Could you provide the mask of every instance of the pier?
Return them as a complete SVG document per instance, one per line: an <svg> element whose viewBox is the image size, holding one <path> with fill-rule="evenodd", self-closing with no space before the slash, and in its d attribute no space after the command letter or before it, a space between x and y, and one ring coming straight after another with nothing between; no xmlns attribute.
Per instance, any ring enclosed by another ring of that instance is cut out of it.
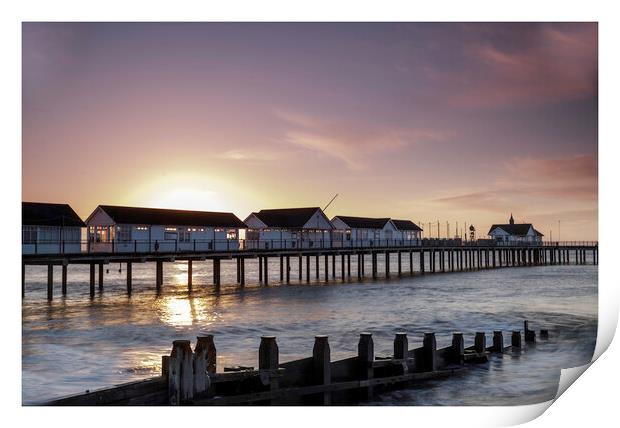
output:
<svg viewBox="0 0 620 428"><path fill-rule="evenodd" d="M164 264L179 261L187 262L188 268L187 287L193 286L192 275L194 263L212 263L212 283L216 288L221 286L221 260L236 260L236 284L242 286L250 282L269 286L269 260L279 260L279 283L290 283L292 278L302 281L347 281L369 277L377 279L379 275L378 255L383 255L385 277L455 272L513 267L576 264L581 265L586 264L589 253L592 264L598 264L598 242L549 242L533 244L517 244L503 245L485 240L471 242L430 240L419 240L412 244L405 241L378 243L372 247L358 246L353 243L346 247L338 246L293 249L284 242L281 249L274 249L272 245L265 249L256 249L256 245L248 249L243 245L236 249L219 251L191 250L182 250L142 252L86 252L62 254L22 254L22 297L25 297L27 265L47 265L47 300L54 299L54 266L62 266L61 293L66 296L67 290L68 267L77 264L88 265L90 269L89 286L91 298L104 289L104 266L113 263L126 264L127 293L132 294L132 266L137 263L155 263L156 289L160 292L164 284ZM248 260L258 261L258 278L247 278L244 268ZM390 266L393 254L397 263L397 270L393 274ZM365 260L371 260L371 272L365 272ZM414 254L419 259L419 269L414 269ZM357 272L352 276L352 259L356 262ZM403 260L408 260L408 273L403 268ZM310 262L314 260L314 276L311 275Z"/></svg>
<svg viewBox="0 0 620 428"><path fill-rule="evenodd" d="M315 335L312 356L280 364L277 340L275 336L261 336L256 367L230 366L217 371L217 349L212 335L198 337L193 350L190 340L174 340L170 355L162 356L162 371L161 376L52 400L43 404L60 406L99 405L336 405L362 403L383 392L422 383L426 380L451 376L466 369L469 365L485 363L491 354L512 354L525 352L537 342L536 331L529 329L529 321L524 321L522 331L517 329L510 332L509 344L505 343L503 330L493 330L487 347L487 333L480 331L475 333L473 345L467 346L462 332L453 332L450 345L439 349L435 332L424 333L419 347L410 348L407 332L395 332L392 355L375 355L372 333L360 332L357 355L332 362L328 335ZM539 340L549 340L549 330L540 329Z"/></svg>

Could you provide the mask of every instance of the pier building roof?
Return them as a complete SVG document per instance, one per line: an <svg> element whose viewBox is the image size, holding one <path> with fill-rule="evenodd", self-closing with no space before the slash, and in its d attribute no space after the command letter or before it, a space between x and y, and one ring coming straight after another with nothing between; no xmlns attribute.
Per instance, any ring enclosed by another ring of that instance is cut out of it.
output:
<svg viewBox="0 0 620 428"><path fill-rule="evenodd" d="M488 233L489 235L497 228L501 229L507 233L511 235L518 236L526 236L531 227L538 236L545 236L535 229L532 224L526 223L521 224L517 224L511 223L513 224L496 224L492 225Z"/></svg>
<svg viewBox="0 0 620 428"><path fill-rule="evenodd" d="M356 229L383 229L388 222L390 222L390 218L371 218L365 217L343 216L337 216L333 219L338 219L345 223L348 227Z"/></svg>
<svg viewBox="0 0 620 428"><path fill-rule="evenodd" d="M99 205L97 208L102 210L117 224L135 224L158 225L193 226L246 228L245 224L234 213L164 209L158 208L126 207L122 206ZM89 218L93 216L97 209L96 209Z"/></svg>
<svg viewBox="0 0 620 428"><path fill-rule="evenodd" d="M411 221L409 220L396 220L392 219L392 221L397 228L397 229L402 230L408 230L423 231L423 229Z"/></svg>
<svg viewBox="0 0 620 428"><path fill-rule="evenodd" d="M73 209L68 204L29 202L22 202L22 225L44 226L79 227L85 227L86 225Z"/></svg>
<svg viewBox="0 0 620 428"><path fill-rule="evenodd" d="M329 220L324 214L320 207L305 207L303 208L266 209L251 213L249 217L254 216L264 223L266 227L275 228L303 228L318 212L321 218L322 216L331 230L331 224Z"/></svg>

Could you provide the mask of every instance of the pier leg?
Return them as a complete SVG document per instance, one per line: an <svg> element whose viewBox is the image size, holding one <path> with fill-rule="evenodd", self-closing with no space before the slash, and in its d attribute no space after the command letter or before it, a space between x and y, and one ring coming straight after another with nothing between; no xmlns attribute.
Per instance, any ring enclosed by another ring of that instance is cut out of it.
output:
<svg viewBox="0 0 620 428"><path fill-rule="evenodd" d="M357 256L357 271L358 279L361 279L362 277L362 264L361 260L362 258L360 253L358 253Z"/></svg>
<svg viewBox="0 0 620 428"><path fill-rule="evenodd" d="M55 267L51 264L48 264L47 285L47 299L51 301L53 298L53 267Z"/></svg>
<svg viewBox="0 0 620 428"><path fill-rule="evenodd" d="M63 296L67 296L67 271L68 267L66 263L62 265L61 284L61 291Z"/></svg>
<svg viewBox="0 0 620 428"><path fill-rule="evenodd" d="M309 282L310 280L310 257L308 254L306 257L306 281Z"/></svg>
<svg viewBox="0 0 620 428"><path fill-rule="evenodd" d="M188 288L191 288L193 284L192 285L193 273L193 264L192 260L188 260L187 263L187 282ZM237 267L237 281L239 281L239 268ZM238 258L237 260L237 265L238 267Z"/></svg>
<svg viewBox="0 0 620 428"><path fill-rule="evenodd" d="M374 376L374 370L373 366L374 358L374 345L371 332L370 334L365 332L360 334L360 338L358 344L358 354L359 380L371 380ZM361 395L363 399L371 399L373 392L373 388L371 387L361 388Z"/></svg>
<svg viewBox="0 0 620 428"><path fill-rule="evenodd" d="M265 285L268 285L268 281L269 277L268 272L268 258L266 255L264 258L263 256L264 266L264 273L263 271L264 278L263 276L264 281L263 281Z"/></svg>
<svg viewBox="0 0 620 428"><path fill-rule="evenodd" d="M377 253L373 251L372 253L371 251L371 268L372 278L375 279L377 278Z"/></svg>
<svg viewBox="0 0 620 428"><path fill-rule="evenodd" d="M401 251L398 251L397 253L398 271L398 275L399 277L402 276L402 260Z"/></svg>
<svg viewBox="0 0 620 428"><path fill-rule="evenodd" d="M344 281L346 277L345 264L345 254L342 254L341 257L341 279Z"/></svg>
<svg viewBox="0 0 620 428"><path fill-rule="evenodd" d="M320 266L320 257L318 253L315 258L315 279L318 280L319 280L320 276L319 274Z"/></svg>
<svg viewBox="0 0 620 428"><path fill-rule="evenodd" d="M240 266L240 285L243 286L245 285L245 258L241 257L239 260Z"/></svg>
<svg viewBox="0 0 620 428"><path fill-rule="evenodd" d="M495 249L490 250L492 251L492 267L494 268L498 267L496 265L496 258Z"/></svg>
<svg viewBox="0 0 620 428"><path fill-rule="evenodd" d="M99 291L103 291L103 271L104 271L103 267L103 263L99 263L98 272L98 281Z"/></svg>
<svg viewBox="0 0 620 428"><path fill-rule="evenodd" d="M390 276L390 255L389 251L386 251L385 254L385 272L386 278L389 278Z"/></svg>
<svg viewBox="0 0 620 428"><path fill-rule="evenodd" d="M413 261L413 251L410 250L409 253L409 262L410 274L412 275L414 274Z"/></svg>
<svg viewBox="0 0 620 428"><path fill-rule="evenodd" d="M298 257L298 280L301 281L302 281L303 277L303 258L300 254Z"/></svg>
<svg viewBox="0 0 620 428"><path fill-rule="evenodd" d="M259 282L260 285L263 281L263 263L262 258L260 255L258 258Z"/></svg>
<svg viewBox="0 0 620 428"><path fill-rule="evenodd" d="M348 278L351 278L351 253L347 254L347 274Z"/></svg>
<svg viewBox="0 0 620 428"><path fill-rule="evenodd" d="M237 257L236 260L236 280L237 284L240 284L241 280L241 268L240 257Z"/></svg>
<svg viewBox="0 0 620 428"><path fill-rule="evenodd" d="M127 279L126 277L127 286L126 284L128 294L131 295L132 291L132 264L131 262L127 262L126 271Z"/></svg>
<svg viewBox="0 0 620 428"><path fill-rule="evenodd" d="M290 283L290 256L287 255L286 258L286 267L285 265L286 273L286 282L287 284Z"/></svg>
<svg viewBox="0 0 620 428"><path fill-rule="evenodd" d="M319 335L321 336L315 336L315 341L313 349L313 379L315 384L320 385L327 385L331 384L331 360L330 347L328 341L328 336ZM320 404L325 405L331 405L331 392L319 393L320 400Z"/></svg>
<svg viewBox="0 0 620 428"><path fill-rule="evenodd" d="M327 254L325 254L324 259L324 269L325 281L328 282L329 280L329 255Z"/></svg>
<svg viewBox="0 0 620 428"><path fill-rule="evenodd" d="M160 292L163 284L163 261L157 259L156 264L156 289L158 293Z"/></svg>
<svg viewBox="0 0 620 428"><path fill-rule="evenodd" d="M89 268L90 266L90 274L89 279L90 279L89 283L90 287L90 296L94 298L95 292L95 265L94 263L90 263Z"/></svg>
<svg viewBox="0 0 620 428"><path fill-rule="evenodd" d="M420 272L422 274L426 273L425 272L425 254L424 250L420 250L419 254Z"/></svg>
<svg viewBox="0 0 620 428"><path fill-rule="evenodd" d="M336 279L336 257L335 253L333 254L332 255L332 278Z"/></svg>
<svg viewBox="0 0 620 428"><path fill-rule="evenodd" d="M283 282L284 278L284 256L282 255L280 255L280 282Z"/></svg>

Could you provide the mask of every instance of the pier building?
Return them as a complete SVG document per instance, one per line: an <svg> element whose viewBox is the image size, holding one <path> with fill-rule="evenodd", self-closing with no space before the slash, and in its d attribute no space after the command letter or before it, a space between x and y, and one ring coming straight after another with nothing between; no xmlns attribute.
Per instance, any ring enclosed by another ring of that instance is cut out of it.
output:
<svg viewBox="0 0 620 428"><path fill-rule="evenodd" d="M22 254L50 254L81 253L81 236L82 230L86 225L71 207L67 204L32 202L22 202Z"/></svg>
<svg viewBox="0 0 620 428"><path fill-rule="evenodd" d="M488 233L488 234L494 241L498 242L519 243L517 242L532 243L541 243L544 235L534 228L532 224L528 223L515 223L512 213L508 224L496 224L492 225Z"/></svg>

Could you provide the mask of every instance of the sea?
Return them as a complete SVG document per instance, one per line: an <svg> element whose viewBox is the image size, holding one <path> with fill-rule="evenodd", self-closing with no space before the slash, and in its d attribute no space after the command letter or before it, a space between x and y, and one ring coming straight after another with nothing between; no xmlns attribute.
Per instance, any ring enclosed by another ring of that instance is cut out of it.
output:
<svg viewBox="0 0 620 428"><path fill-rule="evenodd" d="M410 348L421 346L424 332L436 332L438 348L450 345L452 332L463 332L467 346L472 345L475 332L486 331L489 344L494 330L503 330L505 344L509 344L511 331L523 329L523 320L529 320L531 330L549 329L549 340L539 340L524 352L492 356L488 363L472 366L453 377L416 383L411 387L379 395L365 405L517 405L537 403L555 398L561 369L590 363L596 342L598 302L597 295L598 269L591 264L518 267L430 274L417 272L418 260L414 256L412 274L407 256L403 258L403 275L398 277L395 257L391 257L390 278L384 278L384 262L379 255L379 278L357 280L356 258L352 257L351 279L341 277L339 259L336 265L336 277L325 281L321 257L320 280L314 279L314 256L311 260L311 282L304 280L298 280L297 258L291 259L291 283L280 282L279 258L270 259L268 286L258 284L258 260L246 260L246 286L237 286L235 261L222 260L222 286L213 286L212 261L193 262L193 285L188 287L186 262L164 263L164 285L159 293L155 288L155 263L133 264L133 294L127 295L125 265L104 264L104 288L90 298L88 265L69 265L67 295L60 295L60 267L55 267L54 301L46 300L47 272L46 266L27 266L25 296L22 301L22 402L26 405L39 404L54 398L159 375L161 371L161 356L170 354L172 340L189 339L194 344L197 336L213 333L217 351L218 372L226 366L242 365L256 367L261 334L276 336L282 362L311 356L315 335L329 335L332 360L355 356L360 332L372 332L376 354L391 354L395 331L407 331ZM369 259L365 268L367 277L371 271Z"/></svg>

